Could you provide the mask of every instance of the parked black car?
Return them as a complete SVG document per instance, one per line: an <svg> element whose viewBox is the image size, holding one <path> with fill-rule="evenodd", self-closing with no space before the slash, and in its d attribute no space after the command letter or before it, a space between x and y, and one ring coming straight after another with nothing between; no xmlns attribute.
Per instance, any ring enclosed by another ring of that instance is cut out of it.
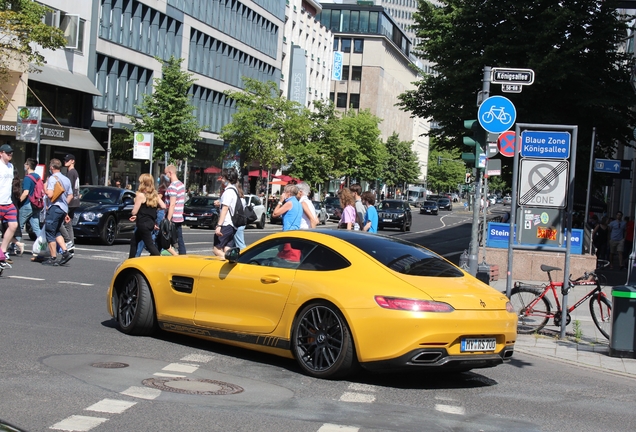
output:
<svg viewBox="0 0 636 432"><path fill-rule="evenodd" d="M378 210L378 229L382 230L387 227L393 227L398 228L402 231L410 231L412 223L412 215L410 205L407 201L397 200L384 200L377 206Z"/></svg>
<svg viewBox="0 0 636 432"><path fill-rule="evenodd" d="M329 220L339 222L341 218L342 214L342 208L340 203L340 199L337 197L327 197L324 201L324 205L326 209L329 216Z"/></svg>
<svg viewBox="0 0 636 432"><path fill-rule="evenodd" d="M441 210L445 210L452 211L452 203L451 199L447 198L439 198L437 201L438 208Z"/></svg>
<svg viewBox="0 0 636 432"><path fill-rule="evenodd" d="M424 201L420 204L420 209L419 213L422 214L428 214L437 215L438 213L438 206L436 201L428 200Z"/></svg>
<svg viewBox="0 0 636 432"><path fill-rule="evenodd" d="M213 196L194 196L187 201L184 206L184 225L194 228L200 227L212 229L216 227L219 217L219 212L218 207L215 207L214 202L219 199L219 197Z"/></svg>
<svg viewBox="0 0 636 432"><path fill-rule="evenodd" d="M76 238L95 238L107 245L111 245L119 238L131 238L135 227L135 222L129 221L134 204L135 192L131 190L105 186L81 186L80 191L80 206L75 212L72 224Z"/></svg>

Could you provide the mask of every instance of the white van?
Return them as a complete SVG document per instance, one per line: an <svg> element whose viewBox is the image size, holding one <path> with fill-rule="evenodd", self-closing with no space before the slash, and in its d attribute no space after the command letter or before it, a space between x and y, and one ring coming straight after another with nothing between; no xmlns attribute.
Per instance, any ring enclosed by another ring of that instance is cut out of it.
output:
<svg viewBox="0 0 636 432"><path fill-rule="evenodd" d="M422 187L412 186L407 189L407 201L412 205L417 207L424 201L426 200L426 188Z"/></svg>

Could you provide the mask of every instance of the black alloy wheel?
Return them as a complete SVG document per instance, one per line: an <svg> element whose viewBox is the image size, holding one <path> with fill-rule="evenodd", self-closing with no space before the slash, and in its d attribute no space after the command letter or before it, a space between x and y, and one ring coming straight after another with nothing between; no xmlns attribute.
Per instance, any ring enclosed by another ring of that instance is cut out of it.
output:
<svg viewBox="0 0 636 432"><path fill-rule="evenodd" d="M149 335L153 333L156 325L154 304L150 289L144 277L140 273L136 272L128 275L125 280L124 284L112 294L117 296L116 307L116 317L122 332L132 335Z"/></svg>
<svg viewBox="0 0 636 432"><path fill-rule="evenodd" d="M117 230L117 224L115 219L113 215L109 216L104 224L100 238L104 244L110 246L114 244L116 238Z"/></svg>
<svg viewBox="0 0 636 432"><path fill-rule="evenodd" d="M292 351L298 363L305 373L313 377L327 379L343 376L350 372L357 363L352 338L348 327L340 311L332 304L325 302L314 302L304 307L300 312L294 323L292 335Z"/></svg>

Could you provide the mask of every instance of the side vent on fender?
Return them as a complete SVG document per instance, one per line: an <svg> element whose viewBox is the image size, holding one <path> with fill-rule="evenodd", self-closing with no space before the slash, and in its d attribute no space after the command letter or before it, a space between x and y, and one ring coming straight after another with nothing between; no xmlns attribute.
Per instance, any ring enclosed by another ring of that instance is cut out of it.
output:
<svg viewBox="0 0 636 432"><path fill-rule="evenodd" d="M179 292L186 293L192 293L193 287L194 279L190 277L177 276L173 276L171 280L171 285L174 290Z"/></svg>

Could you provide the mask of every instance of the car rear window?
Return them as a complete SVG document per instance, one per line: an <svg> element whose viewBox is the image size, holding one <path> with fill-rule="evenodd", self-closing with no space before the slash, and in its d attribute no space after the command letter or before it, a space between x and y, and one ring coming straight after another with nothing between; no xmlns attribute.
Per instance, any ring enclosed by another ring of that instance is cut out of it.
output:
<svg viewBox="0 0 636 432"><path fill-rule="evenodd" d="M368 254L381 263L392 270L400 273L415 276L438 277L463 277L464 275L460 270L436 254L416 244L397 239L382 236L369 235L355 236L344 239Z"/></svg>

